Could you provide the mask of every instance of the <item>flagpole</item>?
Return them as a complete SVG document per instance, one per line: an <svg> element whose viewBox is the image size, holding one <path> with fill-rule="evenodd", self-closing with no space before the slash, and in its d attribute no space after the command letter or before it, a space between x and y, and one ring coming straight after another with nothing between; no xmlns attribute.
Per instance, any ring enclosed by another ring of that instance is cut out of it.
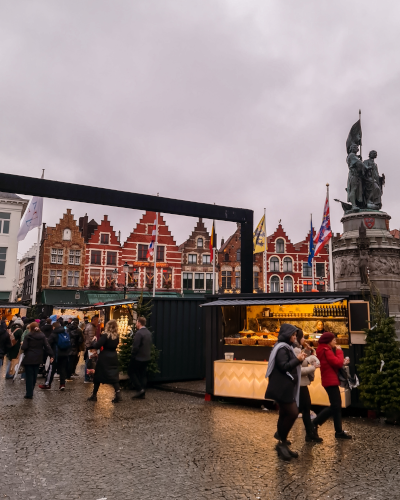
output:
<svg viewBox="0 0 400 500"><path fill-rule="evenodd" d="M362 137L360 140L360 159L362 162ZM359 109L359 115L360 129L361 131L361 109Z"/></svg>
<svg viewBox="0 0 400 500"><path fill-rule="evenodd" d="M333 265L332 248L332 244L333 232L332 236L329 240L329 264L330 284L330 290L331 292L335 291L334 281L333 270ZM327 188L327 198L329 204L329 183L326 184ZM331 227L331 232L332 232L332 228ZM361 114L361 109L360 112Z"/></svg>
<svg viewBox="0 0 400 500"><path fill-rule="evenodd" d="M215 243L213 242L213 277L213 294L217 293L216 292L215 274L215 266L216 252ZM215 235L214 236L215 238Z"/></svg>
<svg viewBox="0 0 400 500"><path fill-rule="evenodd" d="M264 253L263 257L264 265L264 293L267 293L268 289L267 288L267 243L266 221L266 208L264 208L264 233L265 231L264 240Z"/></svg>
<svg viewBox="0 0 400 500"><path fill-rule="evenodd" d="M38 280L39 258L40 249L41 233L41 225L38 226L37 244L35 261L34 266L34 270L32 294L32 305L33 307L36 303L37 287ZM44 176L45 169L42 169L42 175L41 177L43 180Z"/></svg>
<svg viewBox="0 0 400 500"><path fill-rule="evenodd" d="M158 222L159 214L160 213L156 212L156 235L154 253L154 262L153 281L153 297L155 297L156 287L156 280L157 276L156 272L157 268L156 269L157 256L158 236Z"/></svg>
<svg viewBox="0 0 400 500"><path fill-rule="evenodd" d="M313 258L311 259L312 275L312 288L314 291L315 287L314 272L314 265ZM311 226L310 239L313 239L313 233L312 218L312 214L310 214L311 218Z"/></svg>

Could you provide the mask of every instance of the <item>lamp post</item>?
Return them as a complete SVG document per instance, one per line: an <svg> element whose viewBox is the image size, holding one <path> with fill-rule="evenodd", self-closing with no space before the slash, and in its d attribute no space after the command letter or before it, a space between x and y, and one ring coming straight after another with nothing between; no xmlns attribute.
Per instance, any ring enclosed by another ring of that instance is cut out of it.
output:
<svg viewBox="0 0 400 500"><path fill-rule="evenodd" d="M124 289L124 301L127 297L126 298L127 285L127 281L129 269L129 266L127 262L125 262L125 264L123 266L123 270L125 274Z"/></svg>

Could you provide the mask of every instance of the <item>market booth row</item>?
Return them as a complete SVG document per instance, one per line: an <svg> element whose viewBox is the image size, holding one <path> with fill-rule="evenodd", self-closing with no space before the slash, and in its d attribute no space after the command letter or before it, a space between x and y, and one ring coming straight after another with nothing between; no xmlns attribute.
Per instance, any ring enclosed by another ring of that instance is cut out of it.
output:
<svg viewBox="0 0 400 500"><path fill-rule="evenodd" d="M263 400L268 383L265 377L269 356L277 340L277 333L282 323L289 323L303 330L305 337L310 344L317 348L319 338L323 331L330 331L336 335L338 343L350 360L350 371L354 373L357 358L356 347L365 343L365 335L363 329L368 327L370 319L369 302L363 299L359 294L327 292L326 293L262 294L253 295L239 294L233 300L232 296L216 296L207 303L202 305L204 309L206 337L206 392L216 396L258 399ZM312 405L329 405L328 397L321 384L320 372L317 368L314 382L309 386ZM341 388L342 406L347 408L351 403L351 392Z"/></svg>

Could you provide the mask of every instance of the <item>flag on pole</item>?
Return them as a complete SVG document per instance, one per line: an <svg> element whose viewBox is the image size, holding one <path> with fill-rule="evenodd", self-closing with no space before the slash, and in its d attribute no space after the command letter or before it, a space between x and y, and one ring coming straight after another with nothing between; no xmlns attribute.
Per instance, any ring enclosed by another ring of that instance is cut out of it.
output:
<svg viewBox="0 0 400 500"><path fill-rule="evenodd" d="M33 229L41 226L42 224L43 202L43 198L34 196L30 201L27 209L24 215L17 237L17 241L21 241L24 240L28 232Z"/></svg>
<svg viewBox="0 0 400 500"><path fill-rule="evenodd" d="M332 232L330 222L330 216L329 201L327 196L324 208L323 217L322 223L318 233L314 239L315 248L314 255L317 256L322 249L328 242L332 236Z"/></svg>
<svg viewBox="0 0 400 500"><path fill-rule="evenodd" d="M154 253L154 249L156 240L157 226L157 218L154 222L154 226L152 232L152 238L147 252L146 257L147 258L153 257Z"/></svg>
<svg viewBox="0 0 400 500"><path fill-rule="evenodd" d="M265 214L260 221L253 235L253 253L260 253L265 251L266 249L266 244L265 237L266 239L266 235Z"/></svg>
<svg viewBox="0 0 400 500"><path fill-rule="evenodd" d="M312 260L314 256L315 248L314 250L313 231L312 221L312 217L311 215L311 220L310 239L309 245L308 262L308 266L311 267L312 267Z"/></svg>
<svg viewBox="0 0 400 500"><path fill-rule="evenodd" d="M210 237L209 247L210 253L210 259L212 263L213 261L213 256L214 252L213 251L215 243L215 221L213 221L212 229Z"/></svg>

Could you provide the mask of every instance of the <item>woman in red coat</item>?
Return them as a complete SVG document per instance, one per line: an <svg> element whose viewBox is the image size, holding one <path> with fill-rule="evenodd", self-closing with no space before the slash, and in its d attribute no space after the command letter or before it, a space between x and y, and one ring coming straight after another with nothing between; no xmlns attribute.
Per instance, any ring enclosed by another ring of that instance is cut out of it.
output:
<svg viewBox="0 0 400 500"><path fill-rule="evenodd" d="M320 366L322 386L325 388L329 398L330 406L323 409L313 421L316 435L318 435L318 426L322 425L329 417L333 415L335 431L335 437L339 439L351 439L351 436L342 430L341 402L341 398L340 394L338 372L340 368L349 363L347 359L345 361L342 349L336 345L336 339L333 333L326 332L319 338L319 345L317 349L316 354L320 362Z"/></svg>

